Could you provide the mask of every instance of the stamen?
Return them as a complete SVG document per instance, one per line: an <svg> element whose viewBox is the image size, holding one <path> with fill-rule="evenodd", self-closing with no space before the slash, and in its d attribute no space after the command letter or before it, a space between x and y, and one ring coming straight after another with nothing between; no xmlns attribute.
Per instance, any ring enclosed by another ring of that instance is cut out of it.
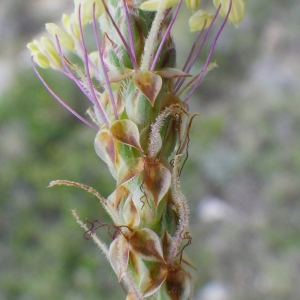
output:
<svg viewBox="0 0 300 300"><path fill-rule="evenodd" d="M58 50L58 52L61 58L61 60L66 71L61 70L62 73L75 82L78 87L93 104L95 103L90 99L90 97L88 93L87 93L85 88L81 81L76 78L73 73L70 69L66 62L69 62L65 56L63 54L61 46L59 40L57 36L55 36L57 44ZM71 61L70 64L71 66Z"/></svg>
<svg viewBox="0 0 300 300"><path fill-rule="evenodd" d="M96 130L97 132L99 129L99 128L85 119L81 116L63 101L49 86L38 71L34 63L33 58L31 58L33 67L35 72L41 81L52 96L64 107L76 117L81 121L90 127Z"/></svg>
<svg viewBox="0 0 300 300"><path fill-rule="evenodd" d="M194 52L196 46L201 36L204 31L206 25L206 21L205 21L203 26L199 33L198 34L192 46L189 54L182 70L184 72L186 72L186 69L191 59ZM174 86L174 93L175 95L178 91L178 90L185 80L185 78L178 78L175 83ZM179 87L178 89L178 85L180 85Z"/></svg>
<svg viewBox="0 0 300 300"><path fill-rule="evenodd" d="M135 69L137 70L137 67L135 59L132 53L131 54L131 50L126 41L124 37L120 31L117 25L112 17L106 4L104 0L102 0L104 6L107 14L113 25L118 34L122 41L124 46L126 49L130 57Z"/></svg>
<svg viewBox="0 0 300 300"><path fill-rule="evenodd" d="M221 6L220 4L219 6L210 25L207 30L197 51L193 58L189 64L185 71L188 73L191 69L201 52L209 34L212 27L219 13ZM174 91L174 94L177 94L178 91L181 87L184 81L183 79L178 85Z"/></svg>
<svg viewBox="0 0 300 300"><path fill-rule="evenodd" d="M99 102L96 96L95 92L91 78L89 70L88 54L85 45L84 40L83 29L81 19L81 6L80 4L79 9L78 15L80 31L80 35L82 42L82 48L84 57L84 61L87 78L89 86L90 92L93 98L93 101L98 107L98 109L102 119L108 128L109 126L109 122L106 115Z"/></svg>
<svg viewBox="0 0 300 300"><path fill-rule="evenodd" d="M98 34L96 23L95 14L95 2L93 5L93 23L94 33L100 60L105 78L105 80L107 87L109 95L112 105L114 113L115 119L117 120L119 119L118 116L117 110L113 93L111 87L107 72L105 63L103 59L103 55L100 47L100 43L99 39Z"/></svg>
<svg viewBox="0 0 300 300"><path fill-rule="evenodd" d="M160 55L165 42L174 23L178 14L180 8L183 1L184 0L180 0L179 4L178 5L170 23L165 33L158 49L154 59L151 66L150 71L153 72L154 70Z"/></svg>
<svg viewBox="0 0 300 300"><path fill-rule="evenodd" d="M192 46L189 54L185 64L182 70L182 71L186 72L186 69L191 59L195 49L196 45L198 42L201 36L204 31L206 25L206 21L205 21L202 28L198 34Z"/></svg>
<svg viewBox="0 0 300 300"><path fill-rule="evenodd" d="M131 50L131 54L133 58L132 61L135 71L136 73L138 70L138 68L136 58L134 46L132 32L131 24L129 15L128 8L127 4L125 0L123 0L123 3L125 11L127 22L128 29L129 39Z"/></svg>
<svg viewBox="0 0 300 300"><path fill-rule="evenodd" d="M202 79L205 74L207 68L211 58L214 51L215 46L219 37L225 26L229 16L229 14L231 10L232 4L232 0L230 0L230 3L228 11L224 21L223 22L220 28L215 37L209 53L206 61L205 64L200 73L197 80L194 85L190 92L184 100L183 102L186 103L192 95L197 87L198 87ZM217 15L221 7L221 5L220 5L217 11Z"/></svg>

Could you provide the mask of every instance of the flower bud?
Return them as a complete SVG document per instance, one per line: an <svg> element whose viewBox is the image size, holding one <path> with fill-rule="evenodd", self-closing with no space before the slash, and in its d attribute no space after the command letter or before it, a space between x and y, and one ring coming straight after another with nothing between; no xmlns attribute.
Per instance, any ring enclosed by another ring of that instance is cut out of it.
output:
<svg viewBox="0 0 300 300"><path fill-rule="evenodd" d="M189 26L191 31L198 31L202 29L204 26L204 28L208 28L210 25L213 19L213 15L203 10L199 10L191 16L189 20Z"/></svg>

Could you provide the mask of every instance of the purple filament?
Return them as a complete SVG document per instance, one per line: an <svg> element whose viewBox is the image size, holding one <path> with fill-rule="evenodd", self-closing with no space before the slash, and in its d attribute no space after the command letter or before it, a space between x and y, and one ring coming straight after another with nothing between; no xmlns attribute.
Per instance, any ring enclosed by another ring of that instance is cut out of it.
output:
<svg viewBox="0 0 300 300"><path fill-rule="evenodd" d="M102 67L106 82L109 95L111 100L114 113L116 121L117 119L118 121L118 115L116 106L112 90L110 84L105 64L103 58L102 52L100 47L100 43L97 30L95 15L95 4L94 2L93 9L93 26L97 48Z"/></svg>
<svg viewBox="0 0 300 300"><path fill-rule="evenodd" d="M180 0L179 4L178 5L170 23L165 33L158 49L154 59L151 66L150 71L153 72L154 70L160 55L165 42L174 23L178 14L180 8L183 1L184 0Z"/></svg>
<svg viewBox="0 0 300 300"><path fill-rule="evenodd" d="M229 16L229 14L231 10L232 4L232 0L230 0L230 3L229 8L224 21L223 22L214 39L208 56L206 60L205 64L200 73L198 76L198 78L193 87L183 102L186 103L192 95L197 87L198 87L203 77L204 76L213 53L214 51L215 46L220 35L224 28ZM216 15L218 14L221 7L221 5L220 5L217 11Z"/></svg>
<svg viewBox="0 0 300 300"><path fill-rule="evenodd" d="M33 57L31 58L34 70L38 77L51 95L64 107L76 117L84 123L97 131L100 129L95 125L91 123L85 119L75 111L62 100L49 86L45 81L41 75L38 71L34 63L33 58Z"/></svg>
<svg viewBox="0 0 300 300"><path fill-rule="evenodd" d="M135 60L135 58L131 52L131 51L124 37L120 31L117 25L113 19L104 0L102 0L104 6L107 14L119 36L121 39L129 55L134 66L135 70L137 70L137 64Z"/></svg>
<svg viewBox="0 0 300 300"><path fill-rule="evenodd" d="M92 96L92 100L95 105L99 104L98 107L99 112L105 124L109 127L109 122L104 112L104 111L100 105L96 96L92 81L89 70L88 54L85 46L83 32L82 24L81 19L81 4L79 7L78 17L79 17L80 36L82 41L82 48L84 57L84 61L86 73L87 78L91 95Z"/></svg>
<svg viewBox="0 0 300 300"><path fill-rule="evenodd" d="M206 27L206 22L205 22L201 30L198 34L192 46L189 54L185 64L182 70L184 72L186 72L186 69L190 61L195 50L196 45L198 42L201 36L204 31L205 25ZM185 80L185 78L178 78L175 83L174 86L174 93L176 93L180 87ZM179 87L177 90L178 85Z"/></svg>
<svg viewBox="0 0 300 300"><path fill-rule="evenodd" d="M131 25L128 9L128 7L125 0L123 0L123 3L125 11L127 23L128 29L129 40L131 49L132 62L135 70L137 73L138 69L137 62L135 52L133 40Z"/></svg>
<svg viewBox="0 0 300 300"><path fill-rule="evenodd" d="M188 73L191 69L201 52L206 41L209 33L213 25L213 24L217 17L220 9L221 7L221 5L219 5L219 6L210 25L207 30L199 47L197 51L192 60L188 63L187 64L188 66L185 71ZM179 84L179 81L173 93L175 94L178 92L184 81L185 80L181 80Z"/></svg>

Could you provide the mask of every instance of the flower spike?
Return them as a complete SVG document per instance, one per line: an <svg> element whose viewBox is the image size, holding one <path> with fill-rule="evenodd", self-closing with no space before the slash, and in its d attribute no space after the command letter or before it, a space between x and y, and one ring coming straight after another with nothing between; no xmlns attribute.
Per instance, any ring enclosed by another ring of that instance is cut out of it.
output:
<svg viewBox="0 0 300 300"><path fill-rule="evenodd" d="M74 0L75 7L73 13L62 15L63 28L51 22L46 25L47 30L53 38L43 37L28 44L36 74L54 98L80 120L97 131L94 143L95 151L99 158L106 163L109 171L116 182L114 191L105 199L94 189L86 185L66 180L52 181L49 186L63 185L81 188L97 197L112 223L107 225L99 220L92 221L90 230L79 218L75 210L73 214L77 222L85 231L85 235L91 238L103 252L127 294L126 300L190 300L192 296L192 277L187 268L194 267L184 250L193 242L189 230L189 213L188 202L180 189L179 182L188 154L192 122L197 115L189 113L187 102L198 87L204 75L217 64L210 63L217 41L227 21L237 25L244 16L245 0L212 0L217 9L213 16L202 10L195 11L201 4L201 0L186 0L187 7L195 14L189 19L190 31L198 31L182 70L176 69L176 48L171 33L174 24L180 14L183 0L116 0ZM52 90L39 73L37 65L42 68L52 68L72 80L89 100L92 106L88 111L93 123L88 121L70 107ZM216 26L219 14L224 18L214 38L202 69L190 74L207 41L213 26ZM108 226L111 240L107 245L95 234L95 230ZM90 30L97 48L90 52L86 34ZM70 59L69 52L81 59L79 64Z"/></svg>

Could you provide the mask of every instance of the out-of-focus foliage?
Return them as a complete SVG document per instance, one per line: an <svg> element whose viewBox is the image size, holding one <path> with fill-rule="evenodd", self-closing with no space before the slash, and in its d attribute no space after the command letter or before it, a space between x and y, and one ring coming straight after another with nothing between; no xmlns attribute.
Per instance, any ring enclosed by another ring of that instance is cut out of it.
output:
<svg viewBox="0 0 300 300"><path fill-rule="evenodd" d="M213 293L221 295L223 300L243 300L262 299L267 300L298 299L300 295L300 184L300 113L299 96L300 92L299 23L300 1L267 1L248 1L246 15L238 30L228 26L221 37L214 56L220 67L210 72L200 86L199 92L190 102L191 110L203 114L194 122L189 151L189 158L182 173L181 184L190 203L193 242L187 249L198 270L193 274L196 282L195 300L214 300ZM46 189L47 184L53 179L68 179L88 184L107 196L114 188L106 167L97 157L93 148L94 132L78 121L56 103L37 79L30 68L16 72L14 84L0 96L0 206L0 299L121 299L125 297L115 275L95 245L83 238L83 233L71 215L70 209L75 208L82 219L108 221L96 198L82 191L65 187ZM84 112L88 105L76 87L50 70L44 74L50 85L78 111ZM178 24L175 38L179 47L178 56L187 54L186 43L180 29L187 25L185 21ZM105 228L98 232L104 238L109 236Z"/></svg>

